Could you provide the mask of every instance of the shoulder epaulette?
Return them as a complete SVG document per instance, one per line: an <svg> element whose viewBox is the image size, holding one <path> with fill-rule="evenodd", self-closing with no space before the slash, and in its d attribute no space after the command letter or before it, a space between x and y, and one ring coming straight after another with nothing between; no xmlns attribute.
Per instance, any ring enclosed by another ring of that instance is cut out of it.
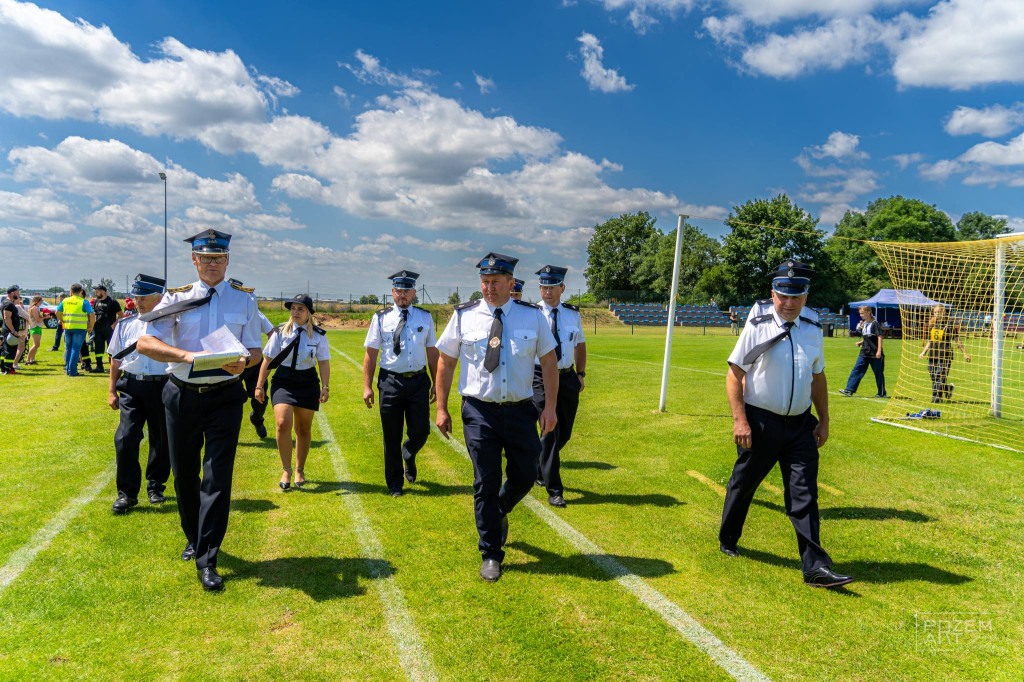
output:
<svg viewBox="0 0 1024 682"><path fill-rule="evenodd" d="M761 299L756 301L755 304L758 305L766 305L773 304L773 300L769 298L767 299Z"/></svg>
<svg viewBox="0 0 1024 682"><path fill-rule="evenodd" d="M279 324L274 327L274 333L280 334L287 323L285 322L284 322Z"/></svg>
<svg viewBox="0 0 1024 682"><path fill-rule="evenodd" d="M473 307L479 304L482 299L475 299L477 300L470 301L463 303L455 305L454 308L455 310L460 311L468 309Z"/></svg>
<svg viewBox="0 0 1024 682"><path fill-rule="evenodd" d="M539 305L527 302L517 299L512 299L514 303L536 309L540 309Z"/></svg>
<svg viewBox="0 0 1024 682"><path fill-rule="evenodd" d="M313 330L317 333L325 336L327 332L322 328L319 326L314 324L313 326Z"/></svg>
<svg viewBox="0 0 1024 682"><path fill-rule="evenodd" d="M798 318L803 322L807 322L821 328L822 325L817 320L813 320L802 315Z"/></svg>
<svg viewBox="0 0 1024 682"><path fill-rule="evenodd" d="M189 284L184 286L173 288L168 288L166 293L180 293L190 291L194 284Z"/></svg>
<svg viewBox="0 0 1024 682"><path fill-rule="evenodd" d="M384 315L392 309L392 308L393 307L389 306L380 310L375 313L378 316Z"/></svg>
<svg viewBox="0 0 1024 682"><path fill-rule="evenodd" d="M252 294L254 291L254 287L245 287L233 280L228 280L232 288L247 293Z"/></svg>
<svg viewBox="0 0 1024 682"><path fill-rule="evenodd" d="M240 280L233 278L228 278L228 282L232 284L236 284L242 287L243 283L241 280Z"/></svg>
<svg viewBox="0 0 1024 682"><path fill-rule="evenodd" d="M562 306L567 309L572 311L579 312L580 308L577 306L571 304L563 303L562 302Z"/></svg>
<svg viewBox="0 0 1024 682"><path fill-rule="evenodd" d="M749 324L757 325L774 319L774 314L768 314L766 315L762 315L751 319Z"/></svg>

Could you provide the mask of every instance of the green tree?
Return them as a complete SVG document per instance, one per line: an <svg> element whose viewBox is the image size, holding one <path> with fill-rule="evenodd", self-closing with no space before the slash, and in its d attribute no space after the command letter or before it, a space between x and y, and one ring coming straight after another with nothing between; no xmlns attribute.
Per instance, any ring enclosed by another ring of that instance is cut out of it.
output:
<svg viewBox="0 0 1024 682"><path fill-rule="evenodd" d="M614 290L650 290L653 282L651 269L643 267L643 261L652 248L648 242L662 238L662 233L654 227L657 220L645 211L634 214L623 214L596 226L587 248L588 264L584 272L589 290L600 296Z"/></svg>
<svg viewBox="0 0 1024 682"><path fill-rule="evenodd" d="M828 283L832 267L824 253L825 233L817 227L817 219L791 201L784 193L770 199L754 199L734 208L725 222L732 230L723 240L722 259L728 271L716 273L715 277L728 276L732 280L733 294L715 299L721 305L749 304L765 295L770 285L770 274L779 263L790 258L810 264L816 272L810 300L812 305L827 305L821 292L826 290L821 284ZM782 229L771 229L755 225L764 225Z"/></svg>
<svg viewBox="0 0 1024 682"><path fill-rule="evenodd" d="M706 271L720 264L722 245L718 240L707 235L697 227L684 222L680 261L678 297L681 302L692 304L702 304L709 300L703 292L697 293L697 284ZM666 297L670 296L676 236L676 230L647 241L637 277L642 281L651 281L650 288Z"/></svg>
<svg viewBox="0 0 1024 682"><path fill-rule="evenodd" d="M372 304L376 305L379 304L379 298L374 294L360 296L359 304Z"/></svg>
<svg viewBox="0 0 1024 682"><path fill-rule="evenodd" d="M1005 218L996 218L980 212L969 212L964 214L956 224L956 231L957 239L961 241L991 239L1010 231Z"/></svg>
<svg viewBox="0 0 1024 682"><path fill-rule="evenodd" d="M114 296L115 294L115 284L113 279L108 278L104 277L105 278L101 278L99 284L106 287L109 295Z"/></svg>
<svg viewBox="0 0 1024 682"><path fill-rule="evenodd" d="M482 299L483 296L481 291L477 290L473 292L472 293L469 298L469 301L475 301L481 299Z"/></svg>
<svg viewBox="0 0 1024 682"><path fill-rule="evenodd" d="M93 283L93 279L89 278L84 278L79 280L83 287L87 297L91 292Z"/></svg>
<svg viewBox="0 0 1024 682"><path fill-rule="evenodd" d="M461 303L461 299L459 294L457 290L451 293L448 299L448 304L455 305Z"/></svg>

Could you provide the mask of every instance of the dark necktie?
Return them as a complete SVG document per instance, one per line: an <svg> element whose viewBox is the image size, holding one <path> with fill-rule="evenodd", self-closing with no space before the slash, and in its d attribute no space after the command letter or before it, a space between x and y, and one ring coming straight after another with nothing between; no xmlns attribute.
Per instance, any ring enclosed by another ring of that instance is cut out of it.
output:
<svg viewBox="0 0 1024 682"><path fill-rule="evenodd" d="M561 340L558 331L558 309L553 307L552 311L551 330L556 343L555 350L557 361L561 362L562 356Z"/></svg>
<svg viewBox="0 0 1024 682"><path fill-rule="evenodd" d="M401 351L400 336L405 327L408 315L408 309L403 309L401 312L401 316L394 333L393 349L395 356L400 355Z"/></svg>
<svg viewBox="0 0 1024 682"><path fill-rule="evenodd" d="M784 331L772 338L757 345L746 354L743 359L743 363L749 366L772 347L783 339L790 336L794 322L788 321L783 324Z"/></svg>
<svg viewBox="0 0 1024 682"><path fill-rule="evenodd" d="M205 297L197 299L192 299L178 302L161 309L140 316L140 319L145 322L152 322L186 311L201 307L209 303L216 290L211 288Z"/></svg>
<svg viewBox="0 0 1024 682"><path fill-rule="evenodd" d="M275 356L268 365L268 371L274 369L283 363L289 354L292 354L291 369L295 368L298 350L298 347L303 329L298 327L296 337Z"/></svg>
<svg viewBox="0 0 1024 682"><path fill-rule="evenodd" d="M484 363L484 367L487 371L492 373L499 366L500 356L501 341L503 329L502 318L503 312L501 308L497 308L494 312L494 320L491 327Z"/></svg>

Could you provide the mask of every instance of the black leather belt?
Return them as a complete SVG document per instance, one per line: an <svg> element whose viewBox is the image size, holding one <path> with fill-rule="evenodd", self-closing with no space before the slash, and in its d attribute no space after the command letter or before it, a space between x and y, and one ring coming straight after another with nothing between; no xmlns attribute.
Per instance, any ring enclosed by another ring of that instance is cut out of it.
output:
<svg viewBox="0 0 1024 682"><path fill-rule="evenodd" d="M502 407L514 407L524 405L528 403L532 404L533 400L532 398L527 398L522 400L510 402L502 402L486 401L472 397L466 396L464 400L478 403L484 405L490 405Z"/></svg>
<svg viewBox="0 0 1024 682"><path fill-rule="evenodd" d="M794 415L782 415L763 408L758 407L750 404L745 404L746 409L754 414L764 418L785 423L794 423L801 422L806 419L810 411L810 407L802 413Z"/></svg>
<svg viewBox="0 0 1024 682"><path fill-rule="evenodd" d="M559 370L559 374L564 374L572 373L576 372L574 366L567 367L569 368Z"/></svg>
<svg viewBox="0 0 1024 682"><path fill-rule="evenodd" d="M124 374L129 378L137 381L146 382L153 382L166 380L168 375L164 374L156 375L142 375L125 372Z"/></svg>
<svg viewBox="0 0 1024 682"><path fill-rule="evenodd" d="M381 371L382 373L386 373L406 378L414 377L427 372L425 367L419 370L407 372L396 372L382 368Z"/></svg>
<svg viewBox="0 0 1024 682"><path fill-rule="evenodd" d="M213 384L198 384L183 381L176 376L172 374L169 379L177 386L202 394L220 390L239 382L243 378L239 375L230 380Z"/></svg>

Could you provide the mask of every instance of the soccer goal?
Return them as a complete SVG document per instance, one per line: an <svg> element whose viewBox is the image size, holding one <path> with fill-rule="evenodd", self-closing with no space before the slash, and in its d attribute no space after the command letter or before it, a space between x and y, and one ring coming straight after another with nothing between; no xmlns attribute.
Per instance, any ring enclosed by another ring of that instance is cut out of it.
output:
<svg viewBox="0 0 1024 682"><path fill-rule="evenodd" d="M902 355L898 379L883 412L873 421L1024 452L1024 249L1024 234L1013 234L998 239L947 243L904 243L882 242L870 244L890 274L899 301L902 326Z"/></svg>

